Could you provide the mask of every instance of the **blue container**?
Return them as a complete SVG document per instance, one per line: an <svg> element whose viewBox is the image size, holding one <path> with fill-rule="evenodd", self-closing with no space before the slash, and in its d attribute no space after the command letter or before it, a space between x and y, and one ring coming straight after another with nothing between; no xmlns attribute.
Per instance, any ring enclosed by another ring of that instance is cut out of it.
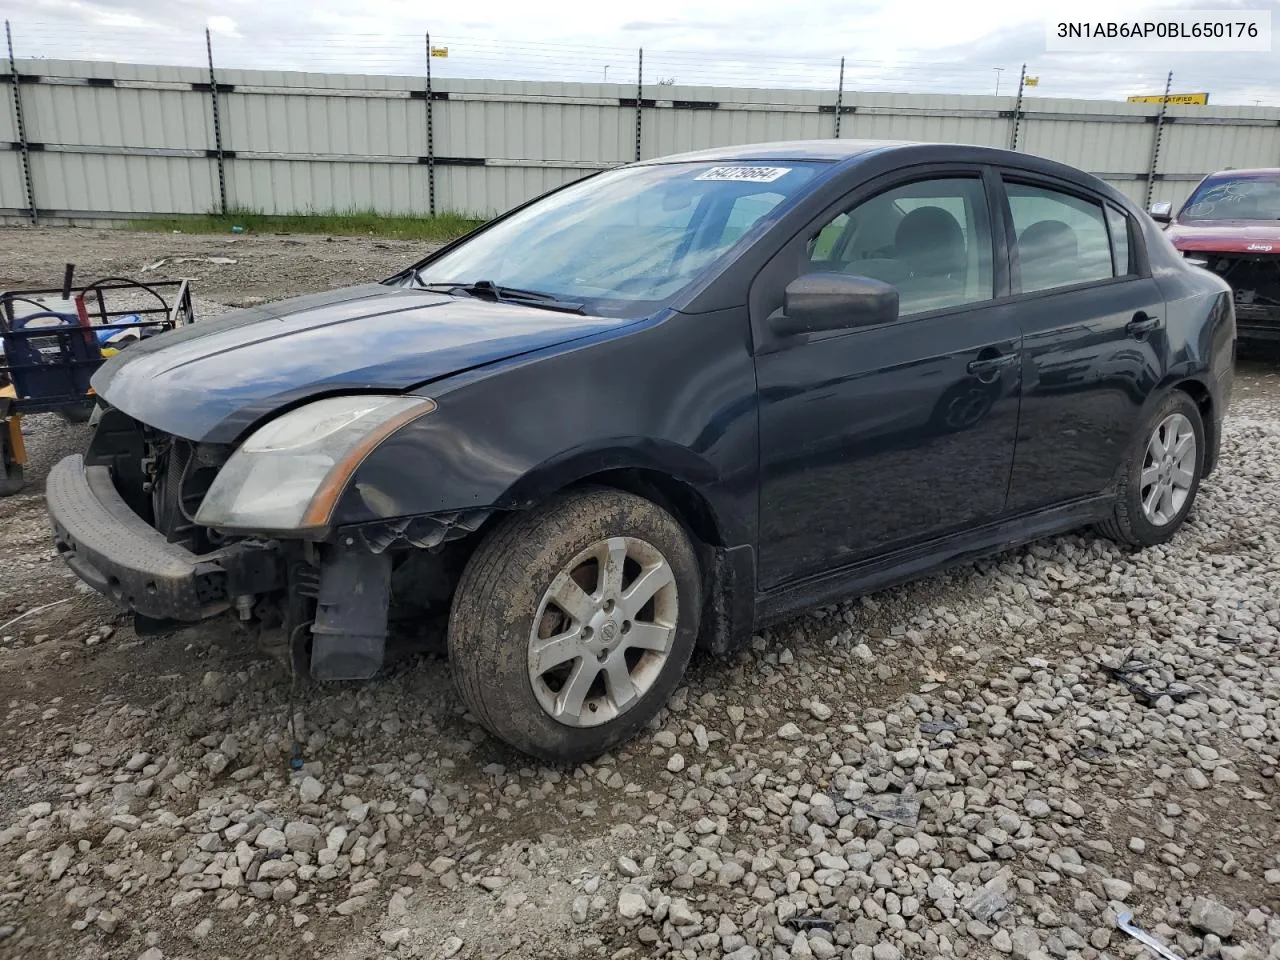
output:
<svg viewBox="0 0 1280 960"><path fill-rule="evenodd" d="M82 397L88 393L92 376L102 361L102 354L93 332L84 328L77 315L44 311L17 318L12 323L12 330L4 336L5 355L14 387L19 399L48 400ZM25 329L32 321L54 319L59 323L29 330Z"/></svg>

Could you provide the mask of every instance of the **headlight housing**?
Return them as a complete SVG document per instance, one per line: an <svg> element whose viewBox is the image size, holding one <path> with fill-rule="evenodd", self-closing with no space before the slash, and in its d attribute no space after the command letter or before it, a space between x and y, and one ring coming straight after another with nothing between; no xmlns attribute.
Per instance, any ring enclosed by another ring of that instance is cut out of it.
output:
<svg viewBox="0 0 1280 960"><path fill-rule="evenodd" d="M302 532L326 527L340 493L360 463L382 440L413 419L431 413L437 405L427 398L383 395L346 395L317 400L277 417L252 433L220 469L196 513L195 523L226 530Z"/></svg>

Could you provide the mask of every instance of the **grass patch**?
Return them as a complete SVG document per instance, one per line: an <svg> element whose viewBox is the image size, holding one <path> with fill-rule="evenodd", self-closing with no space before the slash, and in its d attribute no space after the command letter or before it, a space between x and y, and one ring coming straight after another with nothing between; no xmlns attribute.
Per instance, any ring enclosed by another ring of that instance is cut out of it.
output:
<svg viewBox="0 0 1280 960"><path fill-rule="evenodd" d="M147 232L176 232L192 234L230 234L235 226L241 227L244 234L309 234L380 237L441 242L455 239L482 224L483 220L458 214L442 214L432 217L382 215L370 212L314 214L273 215L247 211L232 211L224 215L212 214L136 220L130 222L129 229Z"/></svg>

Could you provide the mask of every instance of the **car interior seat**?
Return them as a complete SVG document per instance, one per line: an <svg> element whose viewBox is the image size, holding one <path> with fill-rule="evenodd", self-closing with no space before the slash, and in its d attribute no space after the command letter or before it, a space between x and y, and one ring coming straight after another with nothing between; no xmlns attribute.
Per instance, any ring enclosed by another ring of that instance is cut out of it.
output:
<svg viewBox="0 0 1280 960"><path fill-rule="evenodd" d="M1075 231L1064 222L1057 220L1040 220L1024 229L1018 239L1018 251L1023 289L1030 291L1065 285L1075 282L1079 271L1079 244Z"/></svg>
<svg viewBox="0 0 1280 960"><path fill-rule="evenodd" d="M967 251L963 231L953 215L940 207L926 206L909 211L899 223L895 234L894 253L905 275L899 283L904 312L917 312L963 302L967 264Z"/></svg>

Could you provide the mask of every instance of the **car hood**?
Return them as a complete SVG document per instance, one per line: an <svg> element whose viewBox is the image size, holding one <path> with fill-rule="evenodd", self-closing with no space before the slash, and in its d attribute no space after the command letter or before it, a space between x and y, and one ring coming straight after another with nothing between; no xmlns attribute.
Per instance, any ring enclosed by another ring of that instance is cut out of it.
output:
<svg viewBox="0 0 1280 960"><path fill-rule="evenodd" d="M377 284L369 284L231 312L137 342L103 364L91 380L95 390L109 405L160 431L203 442L228 443L266 415L304 400L341 392L404 391L465 370L598 333L630 322Z"/></svg>
<svg viewBox="0 0 1280 960"><path fill-rule="evenodd" d="M1208 222L1175 222L1166 229L1166 234L1175 247L1181 250L1235 253L1280 253L1280 221L1231 220Z"/></svg>

